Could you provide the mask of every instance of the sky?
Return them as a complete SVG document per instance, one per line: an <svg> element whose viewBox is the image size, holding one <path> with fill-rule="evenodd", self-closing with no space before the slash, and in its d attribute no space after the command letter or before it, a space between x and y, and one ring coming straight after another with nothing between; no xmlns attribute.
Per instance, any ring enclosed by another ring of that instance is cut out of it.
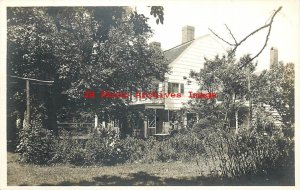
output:
<svg viewBox="0 0 300 190"><path fill-rule="evenodd" d="M201 1L177 1L170 3L170 1L164 5L164 24L157 25L154 18L150 14L150 9L143 5L135 6L136 10L149 18L149 23L154 32L153 36L149 41L156 41L160 42L164 50L171 48L181 43L181 28L186 25L190 25L195 27L195 38L210 33L208 27L228 41L233 42L233 40L226 29L225 24L231 29L238 41L242 39L247 35L256 29L264 25L268 20L275 10L282 6L282 10L275 17L268 44L264 51L257 59L258 63L257 71L269 68L270 50L271 47L277 47L279 54L279 61L286 63L292 62L298 65L300 59L299 55L300 49L300 1L276 1L272 0L260 1L255 0L247 1L222 0L216 1ZM256 54L262 47L267 33L267 29L265 29L250 38L238 49L237 54L238 57L248 53L252 54Z"/></svg>

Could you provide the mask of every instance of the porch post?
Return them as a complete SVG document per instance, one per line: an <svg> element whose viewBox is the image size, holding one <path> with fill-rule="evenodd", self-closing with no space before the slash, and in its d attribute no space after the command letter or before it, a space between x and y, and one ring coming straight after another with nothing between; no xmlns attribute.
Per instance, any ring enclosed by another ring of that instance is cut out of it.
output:
<svg viewBox="0 0 300 190"><path fill-rule="evenodd" d="M157 116L156 107L155 109L155 133L156 135L157 127Z"/></svg>
<svg viewBox="0 0 300 190"><path fill-rule="evenodd" d="M95 115L95 120L94 118L95 125L94 123L96 129L98 125L98 117L96 113Z"/></svg>
<svg viewBox="0 0 300 190"><path fill-rule="evenodd" d="M185 129L187 126L187 111L185 111L183 115L183 122Z"/></svg>
<svg viewBox="0 0 300 190"><path fill-rule="evenodd" d="M148 123L148 119L149 118L145 117L144 122L144 138L147 138L148 133L147 135Z"/></svg>
<svg viewBox="0 0 300 190"><path fill-rule="evenodd" d="M238 109L235 113L235 117L236 125L235 134L238 134Z"/></svg>

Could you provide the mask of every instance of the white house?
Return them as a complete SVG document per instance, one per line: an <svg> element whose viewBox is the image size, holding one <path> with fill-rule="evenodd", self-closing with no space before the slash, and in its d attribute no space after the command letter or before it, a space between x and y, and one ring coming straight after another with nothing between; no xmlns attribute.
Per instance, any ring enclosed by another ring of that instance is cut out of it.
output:
<svg viewBox="0 0 300 190"><path fill-rule="evenodd" d="M224 54L226 51L226 46L222 42L212 35L208 34L194 39L195 28L191 26L184 26L182 29L182 44L179 45L165 51L164 51L168 66L170 68L170 72L165 75L166 80L158 84L158 92L181 94L180 98L176 96L172 97L153 99L137 99L130 105L135 109L144 109L148 110L150 114L135 126L134 133L138 136L147 137L150 135L161 135L168 134L169 129L176 127L176 123L173 123L174 113L179 111L181 108L185 107L190 99L189 96L191 91L194 93L198 91L200 87L193 79L189 77L191 71L195 71L199 72L204 66L205 58L212 58L219 54ZM186 113L183 119L183 125L186 125L189 116Z"/></svg>

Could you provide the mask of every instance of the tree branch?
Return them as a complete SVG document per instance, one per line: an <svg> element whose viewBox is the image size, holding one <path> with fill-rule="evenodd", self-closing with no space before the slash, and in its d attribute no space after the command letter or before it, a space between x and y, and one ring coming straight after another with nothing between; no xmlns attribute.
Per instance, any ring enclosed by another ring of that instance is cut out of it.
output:
<svg viewBox="0 0 300 190"><path fill-rule="evenodd" d="M247 62L247 64L251 62L260 55L267 45L271 31L272 27L272 25L274 18L279 11L280 11L282 7L279 7L275 12L271 18L270 22L268 22L270 23L265 25L267 27L269 27L268 32L266 37L265 42L263 46L259 52ZM241 69L245 66L247 65L245 64L244 64L238 68ZM263 27L265 28L264 26Z"/></svg>
<svg viewBox="0 0 300 190"><path fill-rule="evenodd" d="M269 38L272 26L271 24L269 27L269 28L265 41L265 42L263 46L259 52L248 61L250 62L247 62L247 64L251 62L260 55L267 45ZM245 64L242 65L238 68L241 69L245 66L247 65Z"/></svg>
<svg viewBox="0 0 300 190"><path fill-rule="evenodd" d="M229 27L225 24L225 25L231 36L234 39L235 43L236 44L233 44L227 41L218 35L212 30L209 28L210 31L218 38L224 42L231 46L233 46L233 48L230 52L228 56L230 56L235 53L238 47L250 37L260 31L266 28L268 28L268 32L266 36L265 42L263 46L258 53L249 60L250 61L240 66L239 69L241 69L251 62L260 55L267 45L271 31L273 22L275 17L277 14L282 8L283 7L279 7L274 13L271 17L271 19L270 18L267 20L270 20L268 23L260 27L249 34L240 41L238 42L232 33Z"/></svg>
<svg viewBox="0 0 300 190"><path fill-rule="evenodd" d="M229 32L231 36L235 42L235 45L239 44L238 43L236 39L232 33L229 27L225 24L225 26Z"/></svg>
<svg viewBox="0 0 300 190"><path fill-rule="evenodd" d="M230 45L231 46L236 46L234 44L230 43L222 38L218 35L212 30L209 28L208 28L214 35L224 42Z"/></svg>

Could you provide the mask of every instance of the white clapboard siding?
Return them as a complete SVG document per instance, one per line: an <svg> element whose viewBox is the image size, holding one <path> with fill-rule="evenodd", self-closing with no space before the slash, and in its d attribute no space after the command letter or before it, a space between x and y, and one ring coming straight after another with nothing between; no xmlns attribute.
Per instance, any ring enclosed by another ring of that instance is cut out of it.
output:
<svg viewBox="0 0 300 190"><path fill-rule="evenodd" d="M183 83L184 85L184 93L183 97L179 98L165 98L165 109L172 110L178 110L187 104L188 101L192 99L188 98L189 95L189 91L196 92L198 91L200 87L194 80L189 77L191 70L198 72L204 67L204 58L214 58L217 54L221 55L225 53L225 49L223 45L218 41L210 35L206 35L194 40L190 46L179 56L171 63L169 65L171 72L170 74L166 74L168 81L166 82ZM188 80L192 82L188 86ZM160 90L162 90L162 84L160 84ZM167 93L167 86L165 89ZM185 76L188 79L184 79Z"/></svg>

